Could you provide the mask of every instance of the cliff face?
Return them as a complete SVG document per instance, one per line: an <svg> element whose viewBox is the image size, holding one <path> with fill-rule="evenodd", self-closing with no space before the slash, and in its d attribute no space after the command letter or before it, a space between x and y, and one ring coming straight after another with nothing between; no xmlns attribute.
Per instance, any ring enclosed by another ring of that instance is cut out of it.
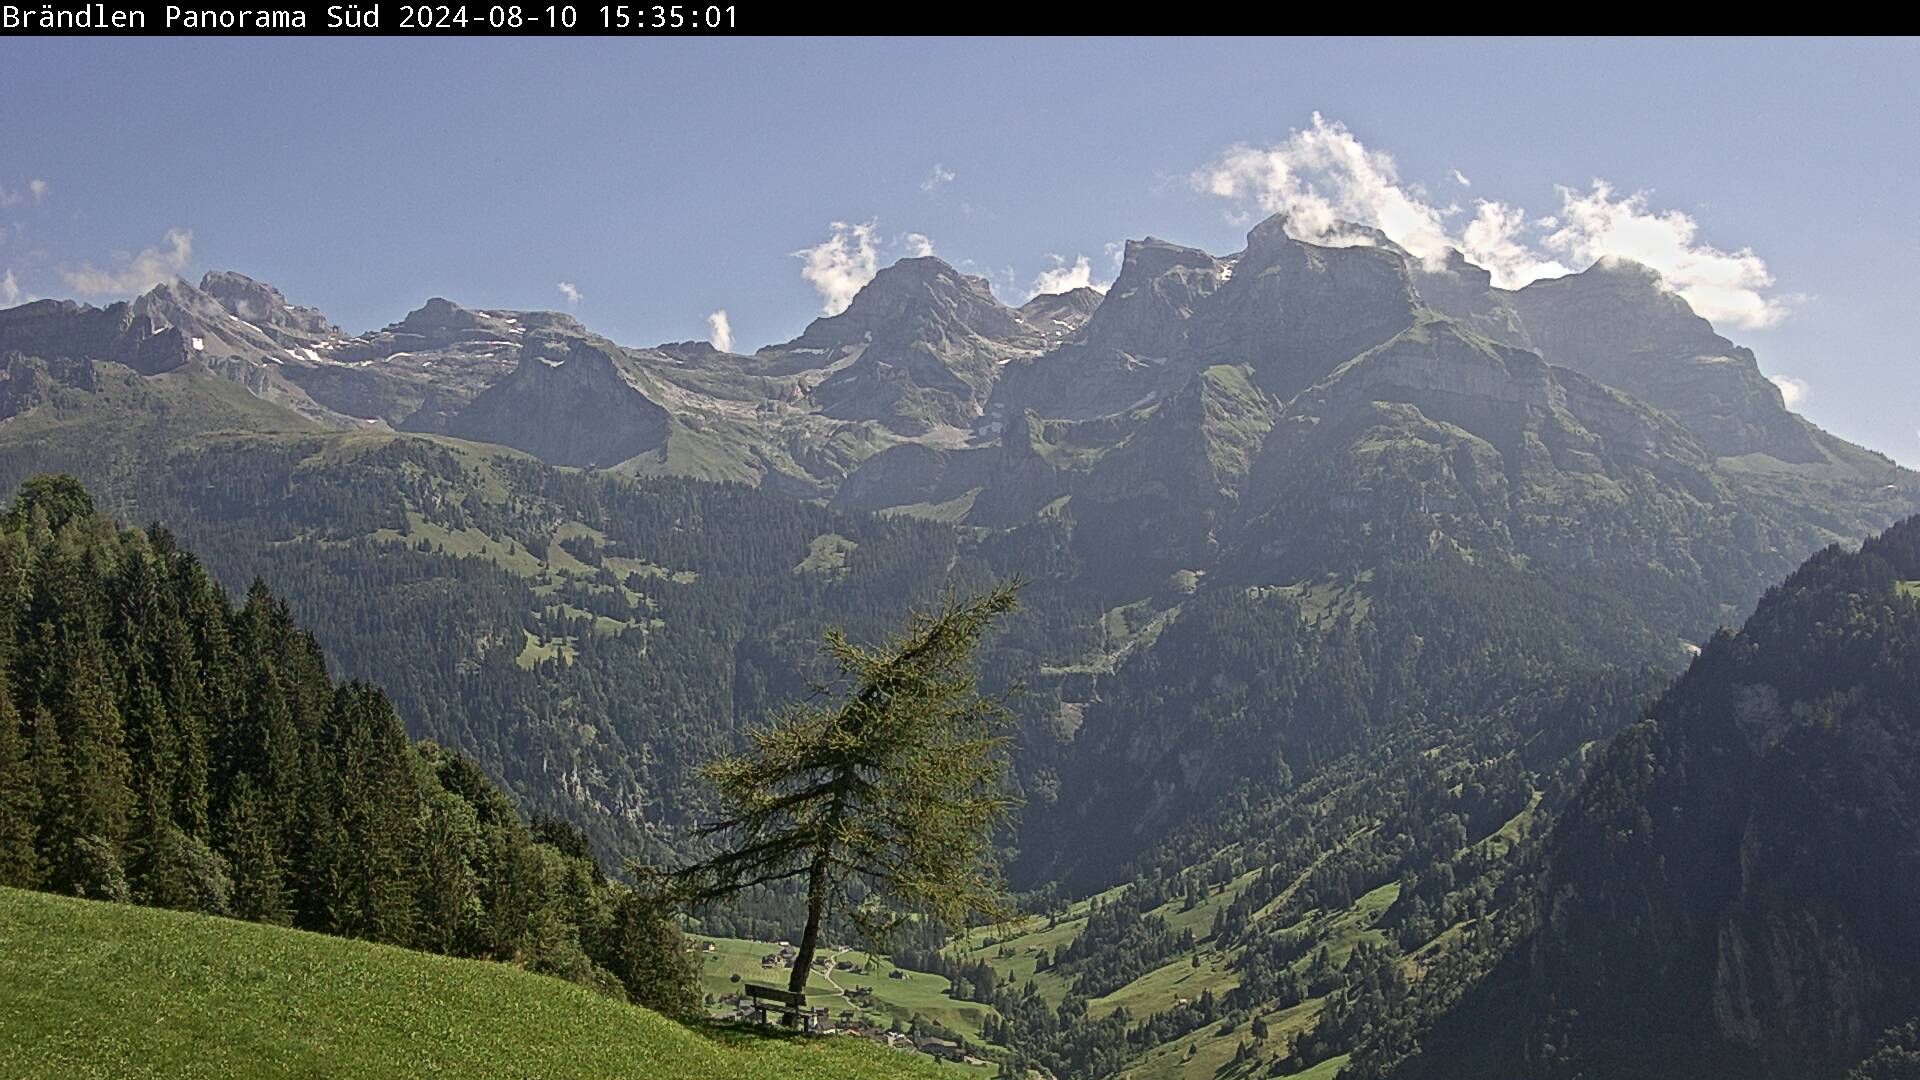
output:
<svg viewBox="0 0 1920 1080"><path fill-rule="evenodd" d="M1442 307L1498 332L1503 320L1514 341L1541 353L1549 362L1576 370L1674 415L1719 457L1763 453L1783 461L1803 464L1819 457L1809 426L1787 411L1778 389L1761 372L1753 353L1721 336L1648 268L1630 262L1604 260L1582 273L1533 283L1515 292L1464 290L1462 295L1450 296L1442 289L1430 289Z"/></svg>
<svg viewBox="0 0 1920 1080"><path fill-rule="evenodd" d="M232 271L209 271L202 279L199 289L219 303L230 314L269 335L279 344L293 346L312 345L316 340L344 336L324 315L315 309L291 304L277 288Z"/></svg>
<svg viewBox="0 0 1920 1080"><path fill-rule="evenodd" d="M1741 632L1718 636L1643 723L1617 738L1553 833L1537 931L1442 1026L1405 1077L1672 1078L1714 1076L1815 1080L1838 1077L1868 1054L1878 1033L1920 1015L1920 922L1911 917L1920 883L1920 525L1913 518L1853 553L1828 549L1767 596Z"/></svg>
<svg viewBox="0 0 1920 1080"><path fill-rule="evenodd" d="M0 312L0 354L14 353L51 359L102 359L120 363L149 376L172 370L187 364L192 349L189 335L166 321L125 302L101 309L68 301L41 300Z"/></svg>
<svg viewBox="0 0 1920 1080"><path fill-rule="evenodd" d="M1390 249L1371 246L1329 248L1296 241L1286 235L1284 218L1274 217L1250 230L1245 251L1234 263L1232 274L1193 323L1192 348L1210 363L1245 364L1256 385L1283 401L1328 375L1338 365L1394 337L1414 323L1416 302L1405 258Z"/></svg>

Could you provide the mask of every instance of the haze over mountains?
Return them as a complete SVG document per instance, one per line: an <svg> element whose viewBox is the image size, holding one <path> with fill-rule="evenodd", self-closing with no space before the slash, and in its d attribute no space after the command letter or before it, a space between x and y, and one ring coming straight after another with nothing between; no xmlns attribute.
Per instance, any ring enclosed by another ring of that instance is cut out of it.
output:
<svg viewBox="0 0 1920 1080"><path fill-rule="evenodd" d="M102 309L47 299L0 312L0 482L42 471L74 472L123 518L159 517L179 530L230 588L259 574L284 596L345 673L386 687L411 732L471 752L527 808L579 821L605 854L653 858L684 852L695 766L817 673L811 644L828 623L862 635L943 589L1022 574L1034 580L985 664L986 683L1020 685L1016 765L1026 810L1007 847L1014 883L1044 904L1079 899L1129 882L1109 906L1068 918L1069 941L1026 942L1052 965L1030 993L972 980L1007 1045L1058 1076L1172 1075L1189 1059L1222 1066L1250 1015L1284 1025L1288 1042L1248 1052L1276 1077L1349 1055L1356 1076L1386 1075L1410 1047L1374 1032L1428 1029L1445 1009L1391 988L1405 958L1418 972L1456 963L1477 978L1527 929L1546 825L1575 801L1594 751L1719 627L1744 620L1763 593L1816 550L1852 543L1920 509L1920 475L1819 429L1789 409L1755 356L1722 336L1645 267L1608 259L1582 272L1506 291L1457 254L1442 263L1411 257L1378 233L1332 248L1299 240L1275 216L1218 256L1154 238L1132 241L1106 293L1083 289L1004 305L981 280L929 256L881 270L843 311L748 356L702 343L613 343L566 314L468 309L432 298L392 326L358 335L231 271ZM1862 1011L1845 1043L1790 1060L1857 1061L1897 1006ZM1175 952L1179 920L1212 919L1205 960ZM1789 1022L1747 998L1741 1031ZM1042 961L1021 952L1012 970L1040 979ZM1206 1006L1176 976L1210 979ZM1557 928L1539 950L1582 945Z"/></svg>

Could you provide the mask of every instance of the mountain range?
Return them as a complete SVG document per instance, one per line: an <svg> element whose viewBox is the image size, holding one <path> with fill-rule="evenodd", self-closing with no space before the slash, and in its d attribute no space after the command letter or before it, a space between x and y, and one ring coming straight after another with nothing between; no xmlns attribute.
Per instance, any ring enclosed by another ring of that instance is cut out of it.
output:
<svg viewBox="0 0 1920 1080"><path fill-rule="evenodd" d="M969 979L1021 1058L1056 1075L1145 1077L1227 1066L1239 1025L1258 1015L1288 1033L1235 1056L1236 1068L1307 1070L1344 1057L1356 1076L1425 1060L1368 1035L1421 999L1393 971L1463 971L1482 997L1426 1004L1415 1026L1438 1044L1526 974L1522 953L1558 971L1551 949L1591 954L1594 943L1523 916L1605 844L1590 777L1619 769L1650 701L1705 648L1689 679L1731 647L1716 637L1810 556L1920 512L1920 476L1790 411L1755 356L1716 331L1646 267L1603 260L1585 271L1507 291L1458 254L1442 263L1351 228L1346 247L1306 243L1277 216L1223 256L1153 238L1126 244L1121 272L1104 294L1090 288L1003 304L983 279L916 257L880 270L844 310L747 356L697 341L630 347L592 332L569 314L468 308L443 297L376 331L352 335L270 286L231 271L102 308L48 299L0 311L0 482L69 471L128 519L161 518L236 590L264 578L320 640L340 674L376 681L415 734L470 754L526 809L578 822L605 856L672 859L687 847L698 785L692 770L820 673L813 645L827 624L861 635L890 626L902 605L1021 573L1028 600L983 660L987 686L1020 687L1017 830L1005 839L1012 883L1079 937L980 960L1033 977L1034 989L990 992ZM1662 877L1658 919L1735 953L1755 987L1775 958L1846 968L1826 994L1876 995L1891 977L1797 938L1772 954L1778 909L1720 928L1686 914L1757 893L1687 893ZM1559 1035L1596 1007L1573 989L1485 1074L1561 1060ZM1716 1031L1762 1033L1815 1023L1778 985L1731 997ZM1820 1071L1848 1059L1899 1007L1839 1005L1851 1033L1826 1049L1771 1053ZM1164 928L1210 919L1207 1008L1172 988L1188 962ZM1585 930L1617 920L1626 900L1580 883L1549 911ZM1700 797L1730 830L1749 811L1699 796L1621 782L1645 802ZM1753 770L1771 769L1769 721L1743 734ZM1073 905L1130 882L1110 908Z"/></svg>

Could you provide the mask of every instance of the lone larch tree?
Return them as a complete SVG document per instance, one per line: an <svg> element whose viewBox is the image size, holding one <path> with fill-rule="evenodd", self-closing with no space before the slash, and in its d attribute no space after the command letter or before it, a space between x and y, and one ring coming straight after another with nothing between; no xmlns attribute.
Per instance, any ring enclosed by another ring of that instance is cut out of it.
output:
<svg viewBox="0 0 1920 1080"><path fill-rule="evenodd" d="M866 885L866 901L848 914L864 931L881 936L908 912L958 925L970 917L996 919L1006 916L1004 889L992 856L991 837L1013 807L1003 783L1011 715L1000 700L979 693L972 656L995 621L1016 608L1018 580L963 599L951 595L933 612L910 614L904 631L871 648L855 644L838 628L825 633L823 649L840 678L751 733L747 750L721 757L703 769L723 810L701 833L719 842L720 852L673 875L680 898L696 907L766 883L806 877L807 918L789 979L789 992L804 994L824 921L856 880Z"/></svg>

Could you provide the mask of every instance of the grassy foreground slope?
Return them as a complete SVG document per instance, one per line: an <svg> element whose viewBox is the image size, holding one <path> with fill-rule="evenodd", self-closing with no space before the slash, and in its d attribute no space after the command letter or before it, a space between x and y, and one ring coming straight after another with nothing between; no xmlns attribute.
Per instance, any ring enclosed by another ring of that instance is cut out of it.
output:
<svg viewBox="0 0 1920 1080"><path fill-rule="evenodd" d="M902 1053L851 1039L766 1039L697 1030L565 982L498 964L456 959L230 920L0 888L0 952L7 972L0 980L0 1076L11 1078L379 1077L645 1078L649 1080L731 1080L745 1076L798 1080L876 1080L940 1075Z"/></svg>

